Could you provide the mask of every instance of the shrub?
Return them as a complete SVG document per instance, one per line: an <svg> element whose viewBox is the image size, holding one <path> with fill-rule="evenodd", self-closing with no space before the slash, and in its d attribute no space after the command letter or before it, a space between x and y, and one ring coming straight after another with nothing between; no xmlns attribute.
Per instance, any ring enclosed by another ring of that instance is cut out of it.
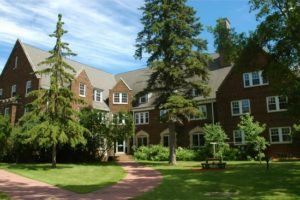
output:
<svg viewBox="0 0 300 200"><path fill-rule="evenodd" d="M134 154L134 157L139 160L143 160L160 161L167 161L169 156L169 152L168 148L164 147L163 147L160 145L152 145L148 147L142 146L137 149Z"/></svg>
<svg viewBox="0 0 300 200"><path fill-rule="evenodd" d="M178 148L176 152L176 159L179 161L191 161L196 159L196 151L191 149Z"/></svg>

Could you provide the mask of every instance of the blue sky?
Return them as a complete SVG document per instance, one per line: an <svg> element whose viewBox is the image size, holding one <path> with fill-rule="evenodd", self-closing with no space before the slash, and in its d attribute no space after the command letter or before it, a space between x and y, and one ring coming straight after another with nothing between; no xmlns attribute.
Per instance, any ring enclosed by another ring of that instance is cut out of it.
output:
<svg viewBox="0 0 300 200"><path fill-rule="evenodd" d="M145 60L135 60L134 57L136 35L143 28L139 20L142 12L137 9L143 5L143 0L92 0L88 1L82 0L28 0L24 1L20 0L0 0L0 71L2 70L17 38L26 43L48 51L54 46L54 40L47 37L55 28L58 13L62 13L65 24L65 28L69 33L65 35L64 40L69 43L72 50L79 55L71 59L73 59L111 73L118 73L145 67ZM205 30L207 26L214 26L217 18L222 17L228 17L231 22L231 26L235 28L237 32L247 32L255 29L257 24L254 13L249 13L248 0L188 0L188 4L194 7L201 22L204 25L205 31L199 36L208 41L208 52L214 52L213 39L212 35Z"/></svg>

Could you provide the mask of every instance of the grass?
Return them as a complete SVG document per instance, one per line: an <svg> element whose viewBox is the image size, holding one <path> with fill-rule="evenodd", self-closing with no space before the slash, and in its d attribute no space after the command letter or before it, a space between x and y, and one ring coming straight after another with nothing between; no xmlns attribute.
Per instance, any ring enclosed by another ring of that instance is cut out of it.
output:
<svg viewBox="0 0 300 200"><path fill-rule="evenodd" d="M300 162L271 162L269 170L266 170L266 163L259 164L258 162L228 162L228 168L224 171L201 171L196 172L191 170L193 168L199 168L201 162L180 162L175 166L170 166L165 162L141 162L156 169L157 169L163 174L164 178L162 184L157 188L137 198L139 200L146 200L157 199L155 200L170 199L174 200L185 199L189 200L198 199L247 199L269 200L274 199L279 200L300 199Z"/></svg>
<svg viewBox="0 0 300 200"><path fill-rule="evenodd" d="M125 173L123 169L118 165L112 162L107 163L87 164L58 164L56 169L51 168L51 164L0 164L0 168L2 168L11 172L33 179L43 182L68 190L78 193L88 193L99 189L116 183L124 177L125 177Z"/></svg>
<svg viewBox="0 0 300 200"><path fill-rule="evenodd" d="M10 199L7 195L2 192L0 192L0 200L10 200Z"/></svg>

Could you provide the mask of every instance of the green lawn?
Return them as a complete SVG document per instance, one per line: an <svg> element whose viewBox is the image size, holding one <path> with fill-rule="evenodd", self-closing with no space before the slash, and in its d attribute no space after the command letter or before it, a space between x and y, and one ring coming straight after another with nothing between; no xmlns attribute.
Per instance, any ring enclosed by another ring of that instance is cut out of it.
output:
<svg viewBox="0 0 300 200"><path fill-rule="evenodd" d="M163 174L164 178L163 183L156 189L137 198L139 200L149 199L150 200L154 199L158 200L165 199L170 199L174 200L181 199L189 200L196 199L258 199L280 200L289 199L300 199L300 162L272 162L269 170L266 170L266 165L255 162L228 162L228 168L224 171L195 172L190 169L199 167L200 162L178 162L178 166L170 166L165 162L141 162L158 170Z"/></svg>
<svg viewBox="0 0 300 200"><path fill-rule="evenodd" d="M58 164L56 169L51 168L51 164L0 164L0 168L2 168L9 171L26 177L44 182L75 192L80 193L88 193L99 189L103 187L117 183L120 180L126 175L123 169L118 165L112 162L107 163L95 164Z"/></svg>
<svg viewBox="0 0 300 200"><path fill-rule="evenodd" d="M0 200L10 200L10 198L5 194L1 192L0 193Z"/></svg>

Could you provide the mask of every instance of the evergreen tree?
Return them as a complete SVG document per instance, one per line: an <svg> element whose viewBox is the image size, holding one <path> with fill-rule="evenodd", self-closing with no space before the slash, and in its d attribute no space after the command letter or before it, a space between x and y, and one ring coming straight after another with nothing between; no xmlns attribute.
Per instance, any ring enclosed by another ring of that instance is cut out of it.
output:
<svg viewBox="0 0 300 200"><path fill-rule="evenodd" d="M225 18L220 18L216 21L217 23L215 27L209 27L208 30L210 32L214 35L214 46L216 47L216 51L219 53L222 60L221 64L225 66L229 66L230 64L234 63L246 42L246 38L244 34L244 33L239 34L235 32L235 30L229 26L231 25L226 22L230 22Z"/></svg>
<svg viewBox="0 0 300 200"><path fill-rule="evenodd" d="M32 111L25 115L20 122L24 130L28 137L25 142L32 143L37 142L39 146L43 146L52 148L52 167L56 167L56 150L58 145L68 143L73 147L79 143L86 143L84 133L89 131L79 124L78 120L77 113L72 106L75 103L81 103L74 96L70 88L70 84L74 78L75 70L63 59L66 57L75 55L68 46L68 43L61 41L62 37L67 31L63 29L63 23L61 20L62 17L59 13L56 29L50 36L56 38L56 43L53 49L48 52L52 55L38 65L45 65L48 67L35 73L42 75L50 76L50 89L40 89L31 93L30 95L35 97L35 99L32 103Z"/></svg>
<svg viewBox="0 0 300 200"><path fill-rule="evenodd" d="M192 89L200 90L204 96L208 95L209 89L207 84L208 76L208 67L209 56L202 53L206 48L206 42L198 37L202 30L202 25L196 17L194 9L186 5L186 0L145 0L145 5L140 9L144 12L141 21L144 27L142 31L138 33L135 56L141 60L145 52L148 56L147 65L153 72L149 78L147 88L140 94L152 92L158 95L155 101L156 108L167 109L166 120L168 124L170 136L170 151L169 164L176 164L176 125L189 116L199 114L197 107L197 102L192 100Z"/></svg>

